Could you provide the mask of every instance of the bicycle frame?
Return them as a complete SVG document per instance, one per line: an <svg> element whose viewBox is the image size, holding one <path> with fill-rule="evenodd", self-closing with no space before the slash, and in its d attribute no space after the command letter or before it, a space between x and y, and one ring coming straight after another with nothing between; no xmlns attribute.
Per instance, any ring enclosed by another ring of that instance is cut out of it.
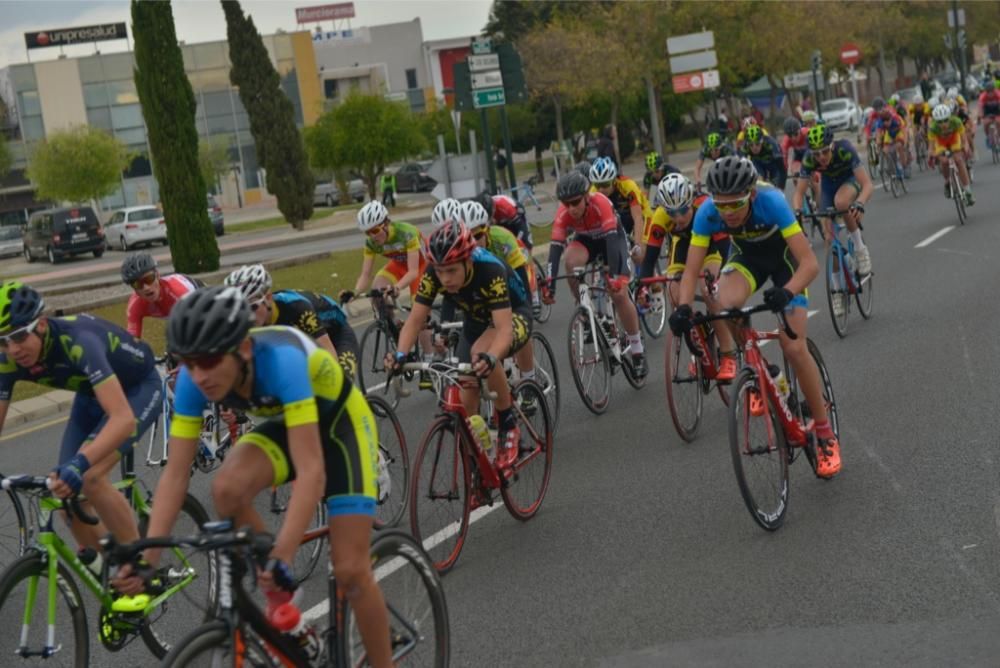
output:
<svg viewBox="0 0 1000 668"><path fill-rule="evenodd" d="M754 369L758 381L766 392L771 402L765 402L765 410L771 410L770 406L777 407L777 415L789 447L803 447L808 443L809 431L795 416L785 400L781 396L768 371L768 362L760 350L761 342L779 339L779 331L761 332L751 327L747 321L739 329L737 339L744 352L744 364ZM767 423L769 432L772 424L768 419Z"/></svg>
<svg viewBox="0 0 1000 668"><path fill-rule="evenodd" d="M605 283L607 277L606 268L589 265L585 267L579 267L574 270L573 278L577 279L577 286L579 297L579 306L585 309L588 313L589 325L592 331L604 342L604 346L611 354L613 360L619 365L623 365L623 352L617 336L613 337L613 341L609 341L609 337L602 327L598 326L597 319L597 310L602 311L602 315L610 318L616 333L618 325L615 319L613 304L607 309L610 296L605 285L591 285L585 280L585 276L592 273L596 275L599 283ZM600 360L600 346L595 353ZM597 300L605 302L595 306ZM593 299L592 294L598 299Z"/></svg>

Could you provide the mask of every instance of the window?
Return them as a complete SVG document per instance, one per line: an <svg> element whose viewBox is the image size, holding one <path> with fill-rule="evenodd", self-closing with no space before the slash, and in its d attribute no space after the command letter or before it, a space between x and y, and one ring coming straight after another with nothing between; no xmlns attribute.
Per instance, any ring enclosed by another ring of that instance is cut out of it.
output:
<svg viewBox="0 0 1000 668"><path fill-rule="evenodd" d="M215 116L228 115L232 115L232 105L230 99L230 92L227 90L215 92L207 92L203 94L204 106L206 116L210 117Z"/></svg>
<svg viewBox="0 0 1000 668"><path fill-rule="evenodd" d="M103 107L107 107L109 103L107 88L106 83L83 84L83 90L86 108Z"/></svg>
<svg viewBox="0 0 1000 668"><path fill-rule="evenodd" d="M323 81L324 91L324 95L326 99L335 99L338 95L338 80L334 79L326 79Z"/></svg>
<svg viewBox="0 0 1000 668"><path fill-rule="evenodd" d="M96 56L87 57L79 59L78 63L80 78L82 83L103 82L105 78L101 57Z"/></svg>
<svg viewBox="0 0 1000 668"><path fill-rule="evenodd" d="M105 107L103 108L95 108L87 110L87 116L88 124L103 129L108 130L112 129L110 108Z"/></svg>
<svg viewBox="0 0 1000 668"><path fill-rule="evenodd" d="M134 64L132 53L117 53L97 56L103 63L103 75L106 80L121 80L132 79L134 75Z"/></svg>
<svg viewBox="0 0 1000 668"><path fill-rule="evenodd" d="M135 104L133 105L128 105L112 107L111 112L112 126L116 129L123 129L139 127L143 127L143 119L140 105Z"/></svg>
<svg viewBox="0 0 1000 668"><path fill-rule="evenodd" d="M129 213L129 222L136 221L157 220L162 215L158 209L155 208L143 209Z"/></svg>
<svg viewBox="0 0 1000 668"><path fill-rule="evenodd" d="M131 145L127 147L129 152L132 156L132 160L122 175L126 179L130 178L143 177L152 175L152 171L147 148L145 144L140 145Z"/></svg>
<svg viewBox="0 0 1000 668"><path fill-rule="evenodd" d="M230 86L229 71L227 68L214 68L203 70L195 71L188 73L188 77L193 89L197 91L222 90L228 90Z"/></svg>
<svg viewBox="0 0 1000 668"><path fill-rule="evenodd" d="M108 82L107 89L111 104L115 105L134 104L138 104L139 100L135 85L134 80L124 80Z"/></svg>
<svg viewBox="0 0 1000 668"><path fill-rule="evenodd" d="M38 89L33 65L22 65L20 66L10 66L10 78L15 91L19 92Z"/></svg>
<svg viewBox="0 0 1000 668"><path fill-rule="evenodd" d="M21 121L21 128L23 136L26 140L40 140L45 138L44 127L41 116L35 116L31 117L24 117Z"/></svg>
<svg viewBox="0 0 1000 668"><path fill-rule="evenodd" d="M37 90L25 91L18 94L20 111L22 116L33 116L41 114L41 108Z"/></svg>
<svg viewBox="0 0 1000 668"><path fill-rule="evenodd" d="M114 224L122 222L124 219L124 212L120 211L115 213L109 221L109 224Z"/></svg>
<svg viewBox="0 0 1000 668"><path fill-rule="evenodd" d="M144 128L140 127L138 128L134 128L122 130L120 129L115 131L115 136L125 144L145 144L146 138L146 133Z"/></svg>
<svg viewBox="0 0 1000 668"><path fill-rule="evenodd" d="M414 89L418 88L417 81L417 74L416 69L406 69L405 73L407 84L407 89Z"/></svg>

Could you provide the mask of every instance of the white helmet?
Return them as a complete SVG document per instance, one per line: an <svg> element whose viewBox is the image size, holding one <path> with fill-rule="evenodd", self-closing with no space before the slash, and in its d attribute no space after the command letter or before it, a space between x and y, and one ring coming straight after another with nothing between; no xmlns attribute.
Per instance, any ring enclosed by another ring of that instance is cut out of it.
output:
<svg viewBox="0 0 1000 668"><path fill-rule="evenodd" d="M695 190L688 178L679 173L673 173L664 177L660 182L657 188L658 199L666 209L679 209L690 206L694 198Z"/></svg>
<svg viewBox="0 0 1000 668"><path fill-rule="evenodd" d="M939 104L932 110L932 117L935 122L945 122L951 115L951 108L946 104Z"/></svg>
<svg viewBox="0 0 1000 668"><path fill-rule="evenodd" d="M472 230L489 224L489 215L484 207L477 201L471 200L461 203L460 218L465 225L467 229Z"/></svg>
<svg viewBox="0 0 1000 668"><path fill-rule="evenodd" d="M453 220L460 219L461 211L461 202L454 198L447 198L438 202L433 209L431 216L431 221L434 228L440 227L449 220Z"/></svg>
<svg viewBox="0 0 1000 668"><path fill-rule="evenodd" d="M922 94L918 93L916 93L913 98L913 103L918 105L923 103L924 101Z"/></svg>
<svg viewBox="0 0 1000 668"><path fill-rule="evenodd" d="M617 175L617 168L612 159L605 157L596 159L589 171L589 179L592 184L603 183L607 183L613 181Z"/></svg>
<svg viewBox="0 0 1000 668"><path fill-rule="evenodd" d="M225 278L224 285L238 288L248 302L260 301L272 288L272 277L261 263L252 265L245 265L234 271Z"/></svg>
<svg viewBox="0 0 1000 668"><path fill-rule="evenodd" d="M388 217L388 212L385 206L377 200L373 200L364 205L359 211L357 215L357 222L361 231L365 232L383 223Z"/></svg>

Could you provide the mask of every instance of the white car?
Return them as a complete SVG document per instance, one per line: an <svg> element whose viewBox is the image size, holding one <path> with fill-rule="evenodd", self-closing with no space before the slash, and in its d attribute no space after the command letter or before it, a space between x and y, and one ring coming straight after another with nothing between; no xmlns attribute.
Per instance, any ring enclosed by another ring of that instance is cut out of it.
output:
<svg viewBox="0 0 1000 668"><path fill-rule="evenodd" d="M117 210L110 217L105 227L105 236L109 246L116 246L123 251L127 251L141 244L152 246L157 241L167 246L167 229L162 211L154 206L139 206Z"/></svg>
<svg viewBox="0 0 1000 668"><path fill-rule="evenodd" d="M827 126L834 130L855 130L862 124L861 111L852 99L844 97L845 98L835 98L823 101L820 106L820 115Z"/></svg>
<svg viewBox="0 0 1000 668"><path fill-rule="evenodd" d="M22 232L20 226L14 225L10 225L0 227L0 256L19 255L23 252L23 246Z"/></svg>

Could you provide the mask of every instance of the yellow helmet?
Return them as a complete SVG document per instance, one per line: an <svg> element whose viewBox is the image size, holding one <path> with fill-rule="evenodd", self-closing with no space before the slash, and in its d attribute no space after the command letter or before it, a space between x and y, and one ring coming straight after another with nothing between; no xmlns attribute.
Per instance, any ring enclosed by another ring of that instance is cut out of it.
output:
<svg viewBox="0 0 1000 668"><path fill-rule="evenodd" d="M4 333L18 329L31 323L41 314L44 308L44 301L37 291L17 281L6 281L0 287L0 333Z"/></svg>

